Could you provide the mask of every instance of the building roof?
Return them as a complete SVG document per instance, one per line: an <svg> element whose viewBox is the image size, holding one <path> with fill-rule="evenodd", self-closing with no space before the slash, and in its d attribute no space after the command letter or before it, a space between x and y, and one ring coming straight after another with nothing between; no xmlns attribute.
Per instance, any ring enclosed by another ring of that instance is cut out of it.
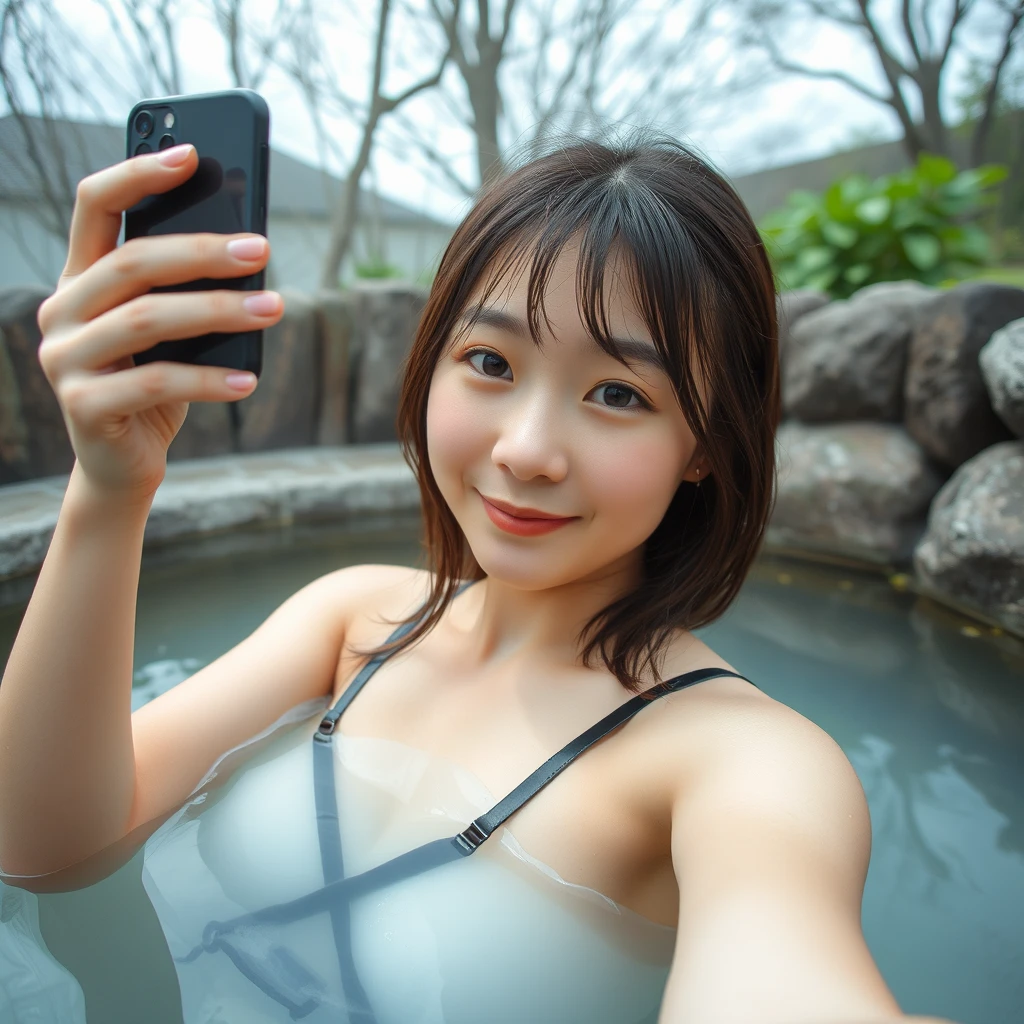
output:
<svg viewBox="0 0 1024 1024"><path fill-rule="evenodd" d="M32 143L44 167L47 182L57 195L73 195L78 182L82 177L125 158L124 126L27 116L24 120ZM271 147L269 194L269 208L277 215L326 216L329 202L342 186L341 180L313 166ZM44 183L29 156L24 133L14 114L0 116L0 199L41 199L44 194ZM395 201L361 188L359 199L359 216L380 220L387 224L422 227L434 227L451 232L452 226Z"/></svg>

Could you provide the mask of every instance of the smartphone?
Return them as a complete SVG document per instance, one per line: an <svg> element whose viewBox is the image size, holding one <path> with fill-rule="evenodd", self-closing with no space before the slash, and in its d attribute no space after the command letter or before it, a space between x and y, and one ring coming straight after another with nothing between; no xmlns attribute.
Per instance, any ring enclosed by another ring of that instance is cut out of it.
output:
<svg viewBox="0 0 1024 1024"><path fill-rule="evenodd" d="M165 194L150 196L124 212L124 240L150 235L208 232L228 233L251 232L266 235L269 164L269 109L262 96L250 89L231 89L226 91L148 99L135 104L127 120L127 157L190 142L197 150L199 165L190 179ZM252 371L258 378L262 370L263 331L256 330L236 333L212 333L193 338L164 341L134 356L135 365L164 360ZM214 289L263 290L265 271L241 277L222 279L201 279L174 285L153 287L152 292L194 291Z"/></svg>

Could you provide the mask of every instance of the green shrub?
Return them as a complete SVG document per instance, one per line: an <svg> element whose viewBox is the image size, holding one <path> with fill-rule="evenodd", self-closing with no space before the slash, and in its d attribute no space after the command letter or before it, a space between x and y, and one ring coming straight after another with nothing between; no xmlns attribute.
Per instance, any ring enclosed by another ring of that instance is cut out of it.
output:
<svg viewBox="0 0 1024 1024"><path fill-rule="evenodd" d="M355 278L370 279L400 278L405 276L402 269L392 264L380 260L356 263L354 267Z"/></svg>
<svg viewBox="0 0 1024 1024"><path fill-rule="evenodd" d="M843 299L867 284L912 278L933 286L991 261L989 234L976 222L977 214L997 199L992 187L1007 178L1006 167L990 164L960 173L950 159L922 153L916 167L872 180L858 173L837 180L821 195L802 190L791 193L785 206L766 215L760 228L775 265L781 288L787 289L802 287L818 289Z"/></svg>

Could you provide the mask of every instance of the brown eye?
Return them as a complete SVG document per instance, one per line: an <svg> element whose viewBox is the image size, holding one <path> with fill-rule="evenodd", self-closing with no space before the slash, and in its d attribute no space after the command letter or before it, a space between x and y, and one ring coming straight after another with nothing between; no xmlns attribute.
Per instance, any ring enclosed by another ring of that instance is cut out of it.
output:
<svg viewBox="0 0 1024 1024"><path fill-rule="evenodd" d="M621 409L650 408L649 404L632 388L618 383L606 383L598 386L594 391L604 391L607 407ZM631 400L635 398L636 402L631 405Z"/></svg>
<svg viewBox="0 0 1024 1024"><path fill-rule="evenodd" d="M504 374L504 370L509 368L507 361L495 353L488 350L476 349L467 354L466 359L478 372L486 376L501 379ZM475 362L479 357L480 363Z"/></svg>

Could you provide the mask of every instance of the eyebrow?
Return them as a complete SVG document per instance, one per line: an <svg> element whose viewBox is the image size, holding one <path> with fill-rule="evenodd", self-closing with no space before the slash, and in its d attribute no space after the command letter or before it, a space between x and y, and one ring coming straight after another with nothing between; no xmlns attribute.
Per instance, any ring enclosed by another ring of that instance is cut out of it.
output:
<svg viewBox="0 0 1024 1024"><path fill-rule="evenodd" d="M477 307L470 308L461 318L462 323L469 326L480 324L525 338L530 336L529 327L524 320L510 313L491 307ZM620 354L626 358L618 361L644 364L667 375L668 371L660 354L651 344L636 339L612 337L611 341ZM591 347L600 351L604 351L592 337L588 335Z"/></svg>

